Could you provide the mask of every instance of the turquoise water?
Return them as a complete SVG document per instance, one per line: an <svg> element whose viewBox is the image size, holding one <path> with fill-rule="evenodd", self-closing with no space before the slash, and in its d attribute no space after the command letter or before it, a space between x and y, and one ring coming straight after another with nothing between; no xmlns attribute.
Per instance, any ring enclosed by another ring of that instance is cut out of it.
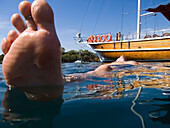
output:
<svg viewBox="0 0 170 128"><path fill-rule="evenodd" d="M2 67L0 64L0 100L1 104L0 109L0 128L70 128L111 128L109 127L118 128L169 128L170 126L170 63L142 63L141 65L135 66L118 66L113 71L99 77L95 76L79 81L68 83L64 86L64 92L62 96L56 100L48 102L40 102L29 100L23 91L14 88L10 89L6 87L6 86L2 72ZM63 75L78 73L84 73L93 70L102 63L91 63L81 64L67 63L62 65Z"/></svg>

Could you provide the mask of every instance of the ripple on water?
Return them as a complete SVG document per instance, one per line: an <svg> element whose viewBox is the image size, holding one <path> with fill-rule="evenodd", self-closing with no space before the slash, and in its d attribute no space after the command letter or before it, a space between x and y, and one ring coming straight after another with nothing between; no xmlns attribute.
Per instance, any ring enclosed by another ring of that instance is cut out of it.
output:
<svg viewBox="0 0 170 128"><path fill-rule="evenodd" d="M27 118L25 118L23 122L19 117L24 117L21 112L17 115L18 117L15 121L16 125L28 126L28 122L30 122L32 126L41 126L42 128L46 126L63 127L76 127L74 128L82 127L80 128L86 127L90 128L99 127L97 128L104 127L108 128L111 127L144 127L145 125L148 127L159 127L163 128L170 127L170 71L170 63L142 63L141 65L133 66L120 66L116 68L111 72L105 74L99 77L95 76L89 77L80 81L71 82L66 84L65 87L63 97L65 101L61 106L60 113L55 115L54 109L45 108L49 113L53 113L51 117L45 120L40 114L36 113L38 118L39 119L35 119L35 116ZM62 64L62 70L64 75L78 73L82 73L93 70L102 63L92 63L80 64L68 63L66 64ZM2 73L2 67L0 66L0 85L0 97L1 103L6 89L5 82ZM6 123L9 125L11 124L5 119L4 122L0 121L0 125ZM0 106L0 114L2 114L4 110L2 106ZM43 126L44 121L47 125ZM15 125L13 119L11 122ZM53 122L53 124L48 124L49 122ZM50 116L50 114L46 114L46 116ZM6 113L11 114L12 112ZM30 107L28 105L27 109ZM42 108L42 106L38 108ZM7 126L6 124L3 126Z"/></svg>

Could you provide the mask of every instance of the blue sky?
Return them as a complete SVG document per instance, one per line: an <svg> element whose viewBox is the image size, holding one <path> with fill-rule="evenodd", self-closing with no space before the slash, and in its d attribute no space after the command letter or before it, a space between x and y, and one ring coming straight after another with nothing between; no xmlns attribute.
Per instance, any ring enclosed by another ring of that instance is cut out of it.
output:
<svg viewBox="0 0 170 128"><path fill-rule="evenodd" d="M131 33L135 34L136 30L136 18L137 0L46 0L50 5L54 11L55 21L55 25L61 44L66 50L66 51L74 49L74 50L78 50L84 47L89 50L89 48L82 45L77 45L73 38L78 32L82 32L82 36L87 37L93 34L111 33L114 34L121 31L125 34ZM20 13L18 9L18 4L23 0L1 0L0 9L0 40L5 37L6 37L9 30L14 29L10 22L10 18L13 13ZM142 17L142 29L144 34L154 30L170 29L170 22L163 17L159 12L156 17L150 16ZM170 2L170 0L142 0L141 8L144 9L158 5L159 3ZM123 18L123 22L122 19L122 10L124 13ZM28 0L29 2L33 3L33 0ZM121 27L121 23L122 25L124 27ZM0 49L0 54L2 53ZM144 11L141 12L144 13Z"/></svg>

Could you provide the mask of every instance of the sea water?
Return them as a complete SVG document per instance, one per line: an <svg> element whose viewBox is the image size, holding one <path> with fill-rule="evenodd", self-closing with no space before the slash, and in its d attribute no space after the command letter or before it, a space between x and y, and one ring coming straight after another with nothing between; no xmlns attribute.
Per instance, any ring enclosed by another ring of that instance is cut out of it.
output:
<svg viewBox="0 0 170 128"><path fill-rule="evenodd" d="M136 66L125 65L123 66L116 66L113 71L101 76L95 76L89 77L80 81L76 81L65 84L63 96L53 101L45 102L31 101L33 100L28 99L24 92L20 90L8 88L6 85L2 72L2 65L0 65L0 103L1 101L0 110L0 128L111 128L169 128L170 126L170 63L143 63ZM87 63L83 64L67 63L63 63L62 68L63 74L65 75L77 73L82 74L86 72L92 71L102 63Z"/></svg>

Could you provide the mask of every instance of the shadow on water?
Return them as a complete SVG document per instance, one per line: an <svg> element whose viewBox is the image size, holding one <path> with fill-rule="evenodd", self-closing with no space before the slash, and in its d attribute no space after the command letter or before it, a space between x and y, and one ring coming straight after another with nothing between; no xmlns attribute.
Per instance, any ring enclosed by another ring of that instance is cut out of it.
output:
<svg viewBox="0 0 170 128"><path fill-rule="evenodd" d="M160 128L165 128L170 127L170 68L169 70L170 63L144 63L137 66L118 66L111 72L98 76L93 76L83 80L67 83L64 88L64 93L54 98L49 101L34 97L46 96L48 89L34 89L37 95L31 92L31 95L28 95L28 90L33 90L29 88L26 93L25 89L7 88L4 85L0 87L1 90L5 90L0 92L1 97L0 118L0 128L8 128L6 127L15 128L65 128L69 127L80 128L91 128L100 127L108 128L112 127L119 128L129 127L142 128L149 127ZM66 74L83 73L94 69L101 64L98 63L82 65L68 64L63 64L63 72ZM3 76L0 84L4 84ZM50 91L56 89L50 89Z"/></svg>

